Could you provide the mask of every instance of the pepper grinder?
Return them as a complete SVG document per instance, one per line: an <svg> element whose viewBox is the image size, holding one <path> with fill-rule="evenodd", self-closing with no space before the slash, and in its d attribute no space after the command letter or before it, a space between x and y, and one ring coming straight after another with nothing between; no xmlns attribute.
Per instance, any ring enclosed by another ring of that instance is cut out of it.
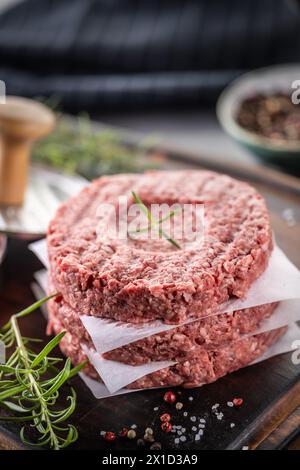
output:
<svg viewBox="0 0 300 470"><path fill-rule="evenodd" d="M24 98L10 96L6 98L6 102L0 105L0 131L1 137L0 146L0 205L5 206L18 206L23 204L27 183L28 169L32 143L36 140L46 135L52 131L55 125L55 117L53 112L43 104Z"/></svg>

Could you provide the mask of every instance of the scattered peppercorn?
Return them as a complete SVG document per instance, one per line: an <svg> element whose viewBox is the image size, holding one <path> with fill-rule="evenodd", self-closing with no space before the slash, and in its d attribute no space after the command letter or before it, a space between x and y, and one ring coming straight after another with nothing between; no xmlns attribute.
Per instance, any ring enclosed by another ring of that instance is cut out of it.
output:
<svg viewBox="0 0 300 470"><path fill-rule="evenodd" d="M143 439L139 438L137 441L137 446L142 447L146 446L145 445L145 441Z"/></svg>
<svg viewBox="0 0 300 470"><path fill-rule="evenodd" d="M167 433L171 431L172 430L172 426L171 423L167 422L163 422L161 425L162 432L163 431Z"/></svg>
<svg viewBox="0 0 300 470"><path fill-rule="evenodd" d="M176 397L175 393L171 391L167 391L164 395L163 400L164 398L164 401L170 404L171 404L175 403L176 399Z"/></svg>
<svg viewBox="0 0 300 470"><path fill-rule="evenodd" d="M274 142L296 141L300 141L300 111L299 106L292 102L291 98L289 93L277 90L270 94L259 93L248 97L242 101L236 117L237 123L248 131L273 140Z"/></svg>
<svg viewBox="0 0 300 470"><path fill-rule="evenodd" d="M116 434L113 432L106 432L104 435L104 439L108 442L112 442L116 440Z"/></svg>
<svg viewBox="0 0 300 470"><path fill-rule="evenodd" d="M175 406L177 410L181 410L183 407L183 403L181 402L177 402Z"/></svg>
<svg viewBox="0 0 300 470"><path fill-rule="evenodd" d="M150 450L161 450L162 447L160 442L155 442L150 446Z"/></svg>
<svg viewBox="0 0 300 470"><path fill-rule="evenodd" d="M171 418L170 414L166 413L162 414L160 417L160 421L163 422L168 422L172 419Z"/></svg>
<svg viewBox="0 0 300 470"><path fill-rule="evenodd" d="M148 426L145 430L145 434L148 434L153 435L153 429L149 427Z"/></svg>
<svg viewBox="0 0 300 470"><path fill-rule="evenodd" d="M130 429L127 433L127 438L130 439L135 439L136 437L136 432L132 429Z"/></svg>
<svg viewBox="0 0 300 470"><path fill-rule="evenodd" d="M241 406L243 403L243 399L241 398L234 398L233 401L234 406Z"/></svg>
<svg viewBox="0 0 300 470"><path fill-rule="evenodd" d="M154 442L154 438L152 434L145 434L144 437L144 441L150 443Z"/></svg>
<svg viewBox="0 0 300 470"><path fill-rule="evenodd" d="M128 429L124 427L124 429L123 427L119 434L121 438L122 437L127 437L128 431Z"/></svg>

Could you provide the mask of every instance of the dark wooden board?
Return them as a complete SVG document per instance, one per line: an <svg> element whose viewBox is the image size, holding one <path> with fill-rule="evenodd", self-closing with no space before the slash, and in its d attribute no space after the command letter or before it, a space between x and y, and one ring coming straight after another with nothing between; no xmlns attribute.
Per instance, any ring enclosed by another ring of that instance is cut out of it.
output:
<svg viewBox="0 0 300 470"><path fill-rule="evenodd" d="M236 449L248 444L253 448L282 448L282 442L289 443L289 436L294 438L297 430L297 408L300 404L300 367L292 364L289 353L253 366L245 368L202 388L191 390L177 390L185 407L179 412L163 402L161 389L135 393L97 401L79 378L73 379L78 395L78 406L72 422L78 427L80 438L72 448L79 449L136 449L136 441L120 440L109 446L100 436L100 430L118 431L124 426L137 425L138 436L142 437L144 429L148 426L154 427L157 439L162 443L163 449ZM271 213L273 225L278 243L298 267L300 267L299 241L300 237L300 182L294 178L282 175L272 170L251 168L232 165L227 166L208 159L200 159L190 155L184 155L177 151L170 151L165 161L166 167L204 167L222 171L252 182L266 197ZM6 257L1 269L0 306L0 321L2 325L10 315L34 301L30 288L34 272L41 267L38 261L28 249L24 241L10 240ZM159 415L164 411L172 411L173 423L183 425L187 430L187 441L175 447L173 434L165 434L160 431ZM17 426L3 424L0 428L0 448L12 449L21 448ZM44 335L45 321L38 312L22 320L22 331L31 336L39 337ZM207 423L204 435L200 442L195 443L189 431L193 425L190 416L200 416L206 418ZM282 216L282 211L287 207L293 209L297 223L294 227L288 227ZM223 420L218 421L211 411L211 406L218 402L224 414ZM241 397L245 400L241 408L229 408L226 403L235 397ZM299 440L295 439L293 446L299 446ZM184 411L188 411L188 417L183 416ZM230 423L235 423L234 427L230 428ZM159 411L153 411L158 405Z"/></svg>

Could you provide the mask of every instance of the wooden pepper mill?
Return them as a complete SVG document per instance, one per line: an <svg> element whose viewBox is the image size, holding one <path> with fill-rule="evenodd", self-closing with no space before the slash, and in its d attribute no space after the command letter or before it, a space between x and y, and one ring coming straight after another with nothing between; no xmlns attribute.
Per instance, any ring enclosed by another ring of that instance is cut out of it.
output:
<svg viewBox="0 0 300 470"><path fill-rule="evenodd" d="M6 102L0 105L0 133L1 137L0 158L0 205L10 206L13 205L22 205L27 184L28 169L32 143L37 139L47 134L54 129L55 121L55 117L53 112L44 105L32 100L18 97L11 96L6 98Z"/></svg>

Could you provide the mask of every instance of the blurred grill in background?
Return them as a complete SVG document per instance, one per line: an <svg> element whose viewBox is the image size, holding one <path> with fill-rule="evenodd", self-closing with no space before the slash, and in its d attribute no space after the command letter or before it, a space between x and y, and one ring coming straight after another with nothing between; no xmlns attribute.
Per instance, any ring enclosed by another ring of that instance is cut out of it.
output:
<svg viewBox="0 0 300 470"><path fill-rule="evenodd" d="M300 2L295 0L169 0L4 0L0 4L0 79L6 82L7 94L42 99L52 106L69 113L85 113L113 127L128 129L149 135L159 132L161 137L181 149L223 161L238 161L256 163L265 160L293 173L300 173L300 166L295 159L300 153L300 142L287 163L284 147L282 160L275 149L276 158L264 145L245 143L238 129L234 134L222 120L222 127L243 146L238 146L221 129L216 117L215 104L220 94L226 86L246 72L278 64L300 63ZM55 151L55 161L66 159ZM109 173L116 167L110 164ZM274 90L286 93L290 90Z"/></svg>
<svg viewBox="0 0 300 470"><path fill-rule="evenodd" d="M182 104L191 106L214 101L225 85L243 72L266 65L300 61L299 3L291 0L201 0L173 1L151 0L26 0L3 12L0 18L0 76L7 84L7 93L31 97L57 95L65 109L72 111L135 108Z"/></svg>

